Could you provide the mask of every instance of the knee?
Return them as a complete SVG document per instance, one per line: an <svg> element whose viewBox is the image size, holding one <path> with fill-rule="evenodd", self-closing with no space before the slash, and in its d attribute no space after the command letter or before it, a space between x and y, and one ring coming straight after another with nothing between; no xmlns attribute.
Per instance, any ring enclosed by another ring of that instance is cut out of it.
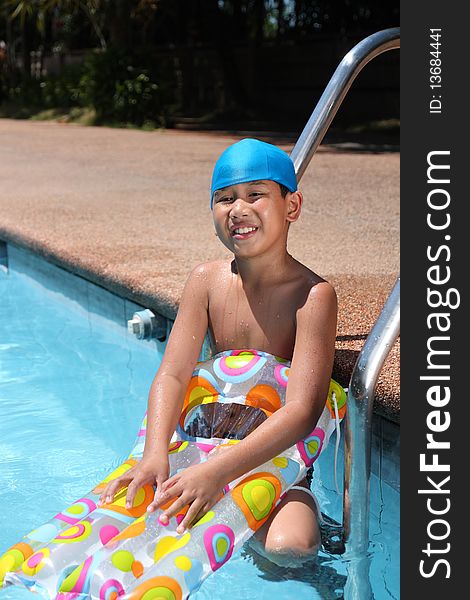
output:
<svg viewBox="0 0 470 600"><path fill-rule="evenodd" d="M317 555L321 542L319 532L317 536L315 533L307 536L295 536L283 534L279 534L268 538L265 542L265 551L268 558L273 562L281 566L295 566L299 560L303 561L311 559Z"/></svg>

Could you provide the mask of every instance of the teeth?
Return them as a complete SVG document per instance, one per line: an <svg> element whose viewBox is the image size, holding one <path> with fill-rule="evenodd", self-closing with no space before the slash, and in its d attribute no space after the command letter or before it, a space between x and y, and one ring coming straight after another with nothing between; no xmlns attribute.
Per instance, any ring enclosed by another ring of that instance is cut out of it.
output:
<svg viewBox="0 0 470 600"><path fill-rule="evenodd" d="M234 230L234 234L245 234L256 230L256 227L244 227L242 228L238 228Z"/></svg>

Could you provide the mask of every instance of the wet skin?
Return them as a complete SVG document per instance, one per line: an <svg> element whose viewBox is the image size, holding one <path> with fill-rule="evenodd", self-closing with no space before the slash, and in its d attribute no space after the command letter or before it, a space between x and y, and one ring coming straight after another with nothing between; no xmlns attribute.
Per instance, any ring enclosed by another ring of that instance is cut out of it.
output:
<svg viewBox="0 0 470 600"><path fill-rule="evenodd" d="M233 185L214 194L213 217L216 233L220 240L233 254L233 259L214 261L197 266L189 276L163 359L149 392L147 433L144 453L141 463L110 484L100 498L108 502L120 488L128 485L127 500L130 506L138 489L145 483L157 484L156 498L148 508L152 511L173 498L178 498L165 512L163 519L173 517L186 503L191 506L178 529L182 532L210 509L220 498L220 490L229 482L269 460L307 435L317 422L325 403L333 363L337 308L335 292L329 284L287 252L287 238L290 225L299 218L303 199L300 192L289 193L283 198L279 185L271 180ZM229 349L254 348L292 360L286 396L286 404L238 444L215 456L205 463L188 468L168 479L167 447L180 415L184 395L208 327L212 335L216 353ZM310 554L318 549L319 537L313 500L303 492L291 491L257 535L268 551L281 554L285 551L295 552L299 555Z"/></svg>

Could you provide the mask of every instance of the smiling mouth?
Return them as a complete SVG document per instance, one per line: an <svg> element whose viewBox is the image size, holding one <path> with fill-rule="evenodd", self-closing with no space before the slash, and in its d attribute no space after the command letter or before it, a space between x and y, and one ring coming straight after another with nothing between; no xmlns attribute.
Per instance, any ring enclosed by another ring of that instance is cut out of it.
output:
<svg viewBox="0 0 470 600"><path fill-rule="evenodd" d="M250 226L246 227L239 227L233 230L231 234L233 238L240 239L244 239L249 237L253 235L258 229L258 227Z"/></svg>

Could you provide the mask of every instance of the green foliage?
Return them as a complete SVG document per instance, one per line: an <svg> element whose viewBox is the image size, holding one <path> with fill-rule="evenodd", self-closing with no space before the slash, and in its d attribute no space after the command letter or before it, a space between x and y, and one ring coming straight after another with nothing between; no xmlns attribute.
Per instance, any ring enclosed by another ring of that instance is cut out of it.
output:
<svg viewBox="0 0 470 600"><path fill-rule="evenodd" d="M159 86L152 79L148 69L134 66L124 53L116 50L109 50L105 52L91 54L85 62L79 84L79 92L82 105L93 107L99 120L106 121L116 121L141 125L147 120L161 121L161 108L159 94Z"/></svg>
<svg viewBox="0 0 470 600"><path fill-rule="evenodd" d="M82 68L74 65L66 68L60 76L51 76L43 79L40 83L42 105L47 108L70 108L74 106L80 105L80 89L79 84Z"/></svg>
<svg viewBox="0 0 470 600"><path fill-rule="evenodd" d="M65 67L59 76L50 75L39 80L27 78L19 79L2 93L18 110L21 115L25 114L24 109L29 107L31 114L36 110L52 109L71 109L75 107L92 110L96 116L96 123L125 124L147 127L160 126L165 124L164 110L161 100L161 89L168 88L168 85L158 86L149 68L134 66L133 62L121 51L110 50L103 52L92 52L82 64Z"/></svg>
<svg viewBox="0 0 470 600"><path fill-rule="evenodd" d="M306 117L309 90L323 83L325 74L333 71L347 49L367 34L399 24L399 0L314 0L212 0L177 1L173 0L0 0L0 39L5 39L8 46L8 61L1 66L0 95L1 111L9 103L23 116L38 109L52 115L57 107L69 115L74 107L95 116L98 123L135 125L140 127L168 125L179 118L229 120L290 121L295 128ZM38 72L35 61L31 70L31 52L38 52L47 58L60 53L64 61L98 46L83 65L76 69L65 68L59 76L48 76L39 81L30 79ZM385 87L380 76L376 87L373 75L367 75L370 87L379 90L381 95L398 84L398 62L391 63L387 57L389 66L383 80L394 82ZM398 115L398 104L375 102L373 118L387 118ZM356 111L362 120L364 111L357 101L356 108L342 110L335 123ZM300 68L319 75L306 87ZM269 90L268 94L251 93L253 83ZM375 62L368 72L379 72Z"/></svg>

